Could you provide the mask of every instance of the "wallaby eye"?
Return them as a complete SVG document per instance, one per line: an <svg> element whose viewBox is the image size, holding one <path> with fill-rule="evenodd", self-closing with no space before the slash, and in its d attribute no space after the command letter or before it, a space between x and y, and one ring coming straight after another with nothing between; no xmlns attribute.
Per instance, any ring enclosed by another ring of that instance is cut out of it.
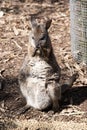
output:
<svg viewBox="0 0 87 130"><path fill-rule="evenodd" d="M43 38L42 36L40 40L44 40L46 37L44 35Z"/></svg>
<svg viewBox="0 0 87 130"><path fill-rule="evenodd" d="M34 37L31 38L34 40Z"/></svg>

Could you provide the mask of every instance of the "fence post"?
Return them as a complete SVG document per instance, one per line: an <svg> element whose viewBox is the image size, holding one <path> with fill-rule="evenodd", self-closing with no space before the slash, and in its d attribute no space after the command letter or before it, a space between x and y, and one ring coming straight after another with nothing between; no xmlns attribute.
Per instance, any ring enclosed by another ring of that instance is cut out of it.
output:
<svg viewBox="0 0 87 130"><path fill-rule="evenodd" d="M82 63L87 65L87 0L70 0L70 13L71 29L71 49L73 57L75 58L78 63Z"/></svg>

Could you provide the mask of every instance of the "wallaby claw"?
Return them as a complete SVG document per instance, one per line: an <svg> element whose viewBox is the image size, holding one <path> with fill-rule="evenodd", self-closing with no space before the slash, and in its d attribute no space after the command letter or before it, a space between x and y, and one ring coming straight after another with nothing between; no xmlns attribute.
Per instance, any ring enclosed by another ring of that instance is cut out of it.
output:
<svg viewBox="0 0 87 130"><path fill-rule="evenodd" d="M55 80L59 79L59 75L60 74L56 73L54 74L48 78L48 82L50 80Z"/></svg>

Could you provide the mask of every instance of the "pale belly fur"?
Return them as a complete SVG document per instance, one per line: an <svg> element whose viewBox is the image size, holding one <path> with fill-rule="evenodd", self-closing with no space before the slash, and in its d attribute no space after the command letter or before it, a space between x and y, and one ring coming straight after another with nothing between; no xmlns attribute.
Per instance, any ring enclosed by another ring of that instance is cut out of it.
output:
<svg viewBox="0 0 87 130"><path fill-rule="evenodd" d="M36 59L33 58L28 64L30 67L29 75L31 76L27 77L26 81L27 82L21 85L21 89L22 93L26 99L27 105L29 105L37 109L43 109L48 106L51 102L51 100L46 89L46 81L48 70L51 70L52 69L51 66L41 59L38 59L34 58Z"/></svg>

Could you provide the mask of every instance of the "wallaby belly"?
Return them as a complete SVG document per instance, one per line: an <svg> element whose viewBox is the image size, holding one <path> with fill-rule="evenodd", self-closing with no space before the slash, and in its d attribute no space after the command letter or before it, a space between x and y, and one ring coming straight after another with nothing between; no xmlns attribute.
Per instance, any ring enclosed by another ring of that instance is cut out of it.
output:
<svg viewBox="0 0 87 130"><path fill-rule="evenodd" d="M46 88L46 84L47 76L48 71L51 71L52 68L51 67L48 63L41 59L33 58L29 61L28 65L30 69L29 70L29 75L26 79L25 82L20 85L21 91L23 95L26 99L27 103L27 105L29 105L37 109L43 110L44 109L50 106L52 102L51 103L51 99Z"/></svg>

